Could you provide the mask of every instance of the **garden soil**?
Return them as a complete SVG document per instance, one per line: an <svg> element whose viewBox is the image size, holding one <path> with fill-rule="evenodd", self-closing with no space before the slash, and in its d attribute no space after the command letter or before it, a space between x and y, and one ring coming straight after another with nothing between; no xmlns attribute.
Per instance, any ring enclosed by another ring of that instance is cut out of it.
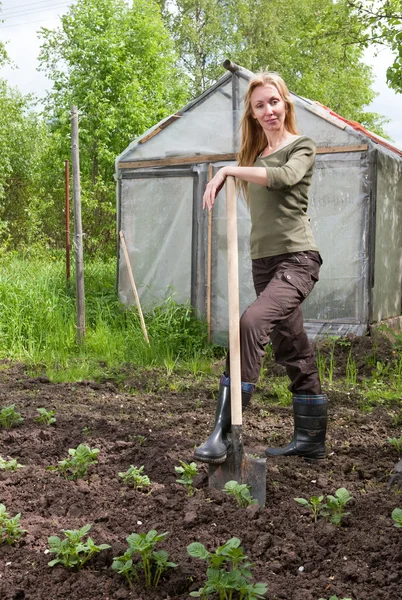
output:
<svg viewBox="0 0 402 600"><path fill-rule="evenodd" d="M402 492L388 488L388 479L399 454L387 439L401 436L401 402L376 407L370 412L360 410L361 396L354 387L341 393L335 386L326 386L331 407L326 459L312 464L294 456L267 460L266 507L238 508L234 499L223 492L208 488L207 466L199 464L195 496L189 497L185 488L176 482L175 468L182 461L191 462L193 447L204 440L212 426L217 386L213 377L201 377L127 368L124 377L97 382L84 381L72 384L51 383L46 377L32 377L22 365L0 362L0 408L14 404L25 420L13 429L0 428L0 455L5 459L17 458L24 467L14 472L0 471L0 502L6 505L10 517L21 512L21 525L27 532L16 544L0 546L0 600L113 600L118 599L153 600L189 598L190 591L198 590L205 582L205 562L189 556L185 547L197 540L213 551L233 536L238 537L253 566L253 580L268 584L267 600L316 600L334 595L355 600L399 600L402 595L402 529L395 528L391 515L394 508L402 506ZM157 588L146 589L142 581L130 588L124 577L111 570L113 557L123 554L127 547L126 537L133 532L142 533L152 530L169 533L156 549L165 549L177 567L166 572ZM252 407L244 415L244 443L248 451L261 455L267 445L288 443L292 434L291 408L272 404L269 399L270 382L281 370L266 368ZM91 536L96 544L107 543L112 547L94 556L80 571L47 565L54 556L48 552L48 536L62 535L62 529L77 529L91 523ZM346 506L349 513L338 528L321 516L315 524L310 513L293 499L332 494L340 487L346 487L354 499ZM67 457L69 448L76 448L81 442L100 450L98 464L90 467L87 478L73 482L46 468ZM133 490L122 484L118 474L131 466L142 467L151 480L151 493ZM368 338L352 340L359 373L363 378L372 345ZM56 424L41 427L35 420L38 406L56 410ZM392 360L392 345L385 343L384 347L376 346L376 359L384 364ZM338 354L334 360L339 369L342 361ZM217 378L223 363L215 365Z"/></svg>

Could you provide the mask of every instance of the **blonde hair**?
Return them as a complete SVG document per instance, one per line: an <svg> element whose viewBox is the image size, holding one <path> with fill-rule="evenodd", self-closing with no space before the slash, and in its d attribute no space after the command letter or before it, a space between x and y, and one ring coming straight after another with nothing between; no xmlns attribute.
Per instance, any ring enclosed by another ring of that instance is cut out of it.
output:
<svg viewBox="0 0 402 600"><path fill-rule="evenodd" d="M244 99L244 113L241 122L241 146L237 156L238 166L252 166L256 158L267 145L267 139L263 130L258 121L254 118L251 103L251 96L254 90L260 86L270 85L274 86L285 103L285 117L284 126L287 131L293 134L297 135L298 133L296 125L295 110L290 94L285 82L278 73L261 71L251 78ZM240 185L247 198L247 182L240 182Z"/></svg>

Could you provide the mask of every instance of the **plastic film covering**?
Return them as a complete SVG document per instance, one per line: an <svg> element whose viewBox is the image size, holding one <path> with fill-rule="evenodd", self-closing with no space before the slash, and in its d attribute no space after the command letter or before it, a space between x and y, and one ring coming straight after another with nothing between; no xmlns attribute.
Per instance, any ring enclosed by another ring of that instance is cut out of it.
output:
<svg viewBox="0 0 402 600"><path fill-rule="evenodd" d="M185 112L173 122L142 144L136 144L120 157L120 160L128 161L146 159L158 159L184 155L191 156L206 154L216 154L233 152L233 124L232 101L232 84L230 80L227 84L219 88L209 95L192 109Z"/></svg>
<svg viewBox="0 0 402 600"><path fill-rule="evenodd" d="M369 262L368 249L369 210L367 193L368 161L361 153L322 155L317 157L310 197L309 211L312 221L312 229L323 259L320 281L303 305L304 319L358 323L368 323L368 300L367 283ZM227 315L227 263L226 240L226 213L225 190L221 190L213 211L213 251L211 309L211 329L215 343L227 343L228 320ZM256 298L251 275L251 261L249 251L250 220L247 206L243 198L238 198L239 278L241 312Z"/></svg>
<svg viewBox="0 0 402 600"><path fill-rule="evenodd" d="M191 299L192 224L193 176L182 176L121 180L121 228L124 234L136 286L143 308L154 306L172 294L175 301L183 304ZM119 269L119 284L118 289L121 302L131 305L134 301L123 252L120 252Z"/></svg>
<svg viewBox="0 0 402 600"><path fill-rule="evenodd" d="M377 178L376 211L375 262L374 272L373 309L372 319L374 322L401 315L402 268L402 161L390 152L377 152Z"/></svg>

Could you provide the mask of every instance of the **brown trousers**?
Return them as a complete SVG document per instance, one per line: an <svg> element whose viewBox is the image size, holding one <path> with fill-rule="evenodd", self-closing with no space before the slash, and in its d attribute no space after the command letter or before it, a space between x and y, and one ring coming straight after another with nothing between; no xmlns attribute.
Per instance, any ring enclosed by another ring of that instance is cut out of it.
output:
<svg viewBox="0 0 402 600"><path fill-rule="evenodd" d="M318 252L312 250L252 260L253 280L257 298L244 312L240 321L241 367L241 378L242 382L257 383L259 376L266 343L271 340L276 362L284 365L291 382L289 388L292 393L321 394L321 387L313 351L304 328L302 311L300 305L310 293L319 277L319 271L322 261ZM229 377L230 365L228 352L225 372Z"/></svg>

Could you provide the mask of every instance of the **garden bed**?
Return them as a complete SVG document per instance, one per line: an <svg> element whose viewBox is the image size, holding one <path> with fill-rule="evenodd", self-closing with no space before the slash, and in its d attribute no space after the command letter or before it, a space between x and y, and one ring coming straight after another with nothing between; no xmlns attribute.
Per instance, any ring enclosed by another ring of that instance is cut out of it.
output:
<svg viewBox="0 0 402 600"><path fill-rule="evenodd" d="M0 499L11 515L21 512L21 525L27 532L17 544L0 546L0 599L5 600L42 600L49 598L80 600L189 598L189 592L200 588L205 580L205 563L189 556L185 547L197 540L212 551L236 535L253 564L253 579L268 584L267 599L302 600L328 599L331 595L359 600L395 600L400 597L402 572L401 530L396 528L390 515L395 507L402 507L402 494L386 485L399 453L386 439L401 437L401 412L398 400L362 412L362 396L357 387L328 389L330 412L327 459L312 465L296 457L271 459L267 463L267 507L238 508L234 499L220 491L208 489L207 466L201 464L195 482L198 491L190 498L185 488L176 482L175 466L192 460L192 450L210 432L216 386L211 375L200 378L149 371L129 372L120 386L112 381L54 385L44 377L31 378L22 365L0 363L0 407L14 405L25 420L17 427L0 430L0 457L17 460L25 467L13 472L0 471ZM142 583L129 587L125 579L110 568L114 557L123 554L127 546L125 539L131 532L144 533L152 529L169 534L160 546L178 566L165 572L157 588L146 589ZM292 429L291 408L262 401L270 379L265 375L256 399L244 419L244 439L246 448L260 454L268 444L280 445L290 440ZM96 555L79 571L49 565L48 536L61 535L61 529L76 529L92 523L91 536L97 544L106 543L112 547ZM350 513L338 528L321 516L315 524L310 513L293 499L332 494L342 486L354 497L347 507ZM72 482L45 468L56 464L81 443L100 450L98 465L90 466L88 477ZM124 487L117 474L132 465L143 466L151 481L151 494ZM41 427L35 420L38 406L56 410L56 424ZM386 364L387 356L379 357Z"/></svg>

